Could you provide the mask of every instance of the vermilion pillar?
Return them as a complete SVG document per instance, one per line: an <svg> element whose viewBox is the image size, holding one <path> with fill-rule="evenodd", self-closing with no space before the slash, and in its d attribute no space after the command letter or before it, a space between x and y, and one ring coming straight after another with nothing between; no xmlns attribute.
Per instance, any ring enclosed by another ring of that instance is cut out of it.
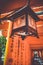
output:
<svg viewBox="0 0 43 65"><path fill-rule="evenodd" d="M9 48L9 42L11 30L12 26L12 22L10 20L6 21L9 22L8 30L7 37L6 47L5 56L4 65L6 65L7 59L8 55L7 57L9 50L8 52Z"/></svg>

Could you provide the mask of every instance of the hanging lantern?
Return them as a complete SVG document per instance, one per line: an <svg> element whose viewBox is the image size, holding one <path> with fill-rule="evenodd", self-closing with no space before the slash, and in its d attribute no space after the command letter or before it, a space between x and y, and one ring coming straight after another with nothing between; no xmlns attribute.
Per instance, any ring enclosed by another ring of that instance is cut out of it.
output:
<svg viewBox="0 0 43 65"><path fill-rule="evenodd" d="M11 17L8 17L13 20L13 24L11 36L14 34L14 35L18 35L22 37L23 40L26 36L34 36L38 37L36 24L37 23L35 22L40 20L38 17L29 6L24 6L24 7L18 10L14 13L13 14Z"/></svg>
<svg viewBox="0 0 43 65"><path fill-rule="evenodd" d="M30 15L26 14L22 16L15 19L13 25L13 27L11 37L14 33L14 35L18 35L22 37L23 40L26 36L34 36L38 37L36 25L36 22L35 21Z"/></svg>

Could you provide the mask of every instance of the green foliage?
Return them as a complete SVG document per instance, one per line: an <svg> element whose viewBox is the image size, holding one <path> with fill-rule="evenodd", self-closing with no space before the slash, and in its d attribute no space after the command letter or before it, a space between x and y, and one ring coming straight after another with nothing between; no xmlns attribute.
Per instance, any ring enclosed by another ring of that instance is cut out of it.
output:
<svg viewBox="0 0 43 65"><path fill-rule="evenodd" d="M2 52L2 55L4 55L6 43L6 38L4 36L0 36L0 48Z"/></svg>

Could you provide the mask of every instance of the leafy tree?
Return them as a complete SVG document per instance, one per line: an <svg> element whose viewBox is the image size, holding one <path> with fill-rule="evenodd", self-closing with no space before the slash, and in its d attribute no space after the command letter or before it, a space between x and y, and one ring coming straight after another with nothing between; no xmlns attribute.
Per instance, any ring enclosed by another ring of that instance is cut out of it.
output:
<svg viewBox="0 0 43 65"><path fill-rule="evenodd" d="M6 43L6 38L4 36L0 36L0 52L1 50L0 56L2 52L3 57L4 55Z"/></svg>

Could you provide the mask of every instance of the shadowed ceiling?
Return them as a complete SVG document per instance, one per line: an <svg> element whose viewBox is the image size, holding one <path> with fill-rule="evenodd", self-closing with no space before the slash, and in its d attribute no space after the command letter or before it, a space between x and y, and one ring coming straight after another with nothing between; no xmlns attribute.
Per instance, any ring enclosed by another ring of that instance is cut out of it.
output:
<svg viewBox="0 0 43 65"><path fill-rule="evenodd" d="M10 11L14 9L19 8L23 6L27 3L27 0L0 0L0 9L1 13L9 12ZM43 6L43 0L30 0L30 6L32 7Z"/></svg>

